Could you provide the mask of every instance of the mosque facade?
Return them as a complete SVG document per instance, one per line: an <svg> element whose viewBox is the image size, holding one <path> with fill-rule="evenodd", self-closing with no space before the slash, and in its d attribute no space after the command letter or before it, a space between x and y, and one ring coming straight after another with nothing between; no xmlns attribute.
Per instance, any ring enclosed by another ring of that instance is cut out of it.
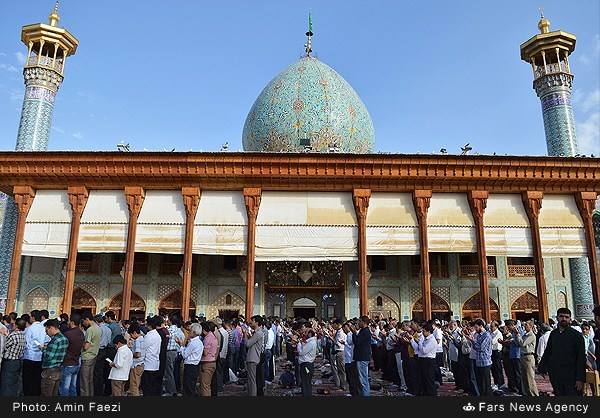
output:
<svg viewBox="0 0 600 418"><path fill-rule="evenodd" d="M532 66L534 90L540 98L549 156L421 155L374 153L375 129L364 103L341 74L311 55L312 27L307 33L306 54L279 74L261 92L249 112L242 131L243 152L81 152L47 151L55 97L62 83L65 60L76 52L78 40L58 24L60 17L56 8L49 16L49 23L23 26L22 39L29 51L24 71L26 89L15 151L0 152L0 212L3 216L0 243L0 310L6 312L48 308L51 315L89 310L96 313L112 310L121 318L171 312L209 317L263 314L284 317L380 316L403 319L458 318L467 315L488 319L527 318L549 319L558 307L568 306L578 318L590 318L592 306L599 303L598 263L592 218L600 187L600 163L598 158L576 158L578 148L570 96L573 81L568 58L575 48L576 37L563 31L552 31L543 15L539 23L540 33L521 45L521 58Z"/></svg>

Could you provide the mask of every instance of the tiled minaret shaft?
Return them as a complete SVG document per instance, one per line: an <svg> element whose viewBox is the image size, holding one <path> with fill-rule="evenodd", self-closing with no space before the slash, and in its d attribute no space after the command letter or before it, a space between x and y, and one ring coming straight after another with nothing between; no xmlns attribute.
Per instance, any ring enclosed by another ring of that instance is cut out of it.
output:
<svg viewBox="0 0 600 418"><path fill-rule="evenodd" d="M573 79L570 68L568 57L575 49L576 37L562 30L549 32L550 23L542 14L538 27L541 33L533 37L520 46L521 59L531 64L534 76L533 87L541 101L542 111L547 147L548 156L558 156L573 157L579 154L578 143L571 101L571 95ZM579 317L592 317L593 301L591 279L587 257L569 259L574 304L576 311L572 316Z"/></svg>
<svg viewBox="0 0 600 418"><path fill-rule="evenodd" d="M67 57L74 54L79 41L65 29L57 26L60 19L57 2L54 10L49 14L49 24L40 23L23 26L21 39L28 49L28 53L23 74L26 87L15 151L47 151L52 119L55 97L62 82L65 62ZM18 212L14 199L9 196L6 203L6 207L0 233L0 310L3 310L7 293L12 257Z"/></svg>

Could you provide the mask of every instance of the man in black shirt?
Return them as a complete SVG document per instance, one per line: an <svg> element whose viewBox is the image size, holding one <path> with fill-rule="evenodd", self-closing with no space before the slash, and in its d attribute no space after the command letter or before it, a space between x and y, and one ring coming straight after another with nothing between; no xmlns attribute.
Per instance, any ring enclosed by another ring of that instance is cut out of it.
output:
<svg viewBox="0 0 600 418"><path fill-rule="evenodd" d="M538 366L538 372L544 375L548 372L555 396L581 396L585 381L586 365L585 344L584 339L581 333L570 326L571 322L571 311L567 308L559 308L557 312L558 327L551 332L544 352Z"/></svg>

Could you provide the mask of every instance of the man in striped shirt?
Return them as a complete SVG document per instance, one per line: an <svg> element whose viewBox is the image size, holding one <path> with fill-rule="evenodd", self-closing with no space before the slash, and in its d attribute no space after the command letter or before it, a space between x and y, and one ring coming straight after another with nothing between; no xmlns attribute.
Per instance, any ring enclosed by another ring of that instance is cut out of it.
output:
<svg viewBox="0 0 600 418"><path fill-rule="evenodd" d="M44 325L45 326L47 335L52 339L45 347L39 346L43 349L42 353L41 396L59 396L59 387L62 371L62 364L66 354L68 345L68 339L59 331L60 323L57 318L47 320Z"/></svg>
<svg viewBox="0 0 600 418"><path fill-rule="evenodd" d="M24 331L26 327L26 323L25 319L20 318L16 320L13 329L14 331L10 333L6 339L5 348L2 357L2 367L0 371L0 396L17 396L19 391L19 376L21 372L21 362L24 352L26 343Z"/></svg>

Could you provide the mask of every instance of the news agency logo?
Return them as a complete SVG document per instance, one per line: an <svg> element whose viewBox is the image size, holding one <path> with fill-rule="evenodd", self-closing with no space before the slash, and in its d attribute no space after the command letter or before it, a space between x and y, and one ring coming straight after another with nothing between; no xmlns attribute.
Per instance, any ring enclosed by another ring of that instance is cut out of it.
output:
<svg viewBox="0 0 600 418"><path fill-rule="evenodd" d="M463 406L463 410L468 412L475 411L475 406L471 405L470 401L467 405Z"/></svg>

